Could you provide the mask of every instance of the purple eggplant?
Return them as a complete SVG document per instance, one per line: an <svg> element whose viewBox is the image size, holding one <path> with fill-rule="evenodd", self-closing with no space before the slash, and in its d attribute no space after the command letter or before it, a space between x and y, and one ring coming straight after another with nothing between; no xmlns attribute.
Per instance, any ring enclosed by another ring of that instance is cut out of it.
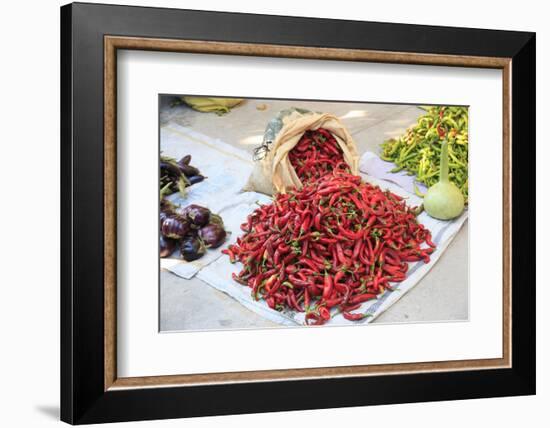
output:
<svg viewBox="0 0 550 428"><path fill-rule="evenodd" d="M191 157L192 156L188 155L180 159L177 163L177 165L181 172L185 174L188 177L196 175L199 175L199 169L191 165L190 166Z"/></svg>
<svg viewBox="0 0 550 428"><path fill-rule="evenodd" d="M178 215L171 215L163 221L161 227L161 231L162 235L168 238L175 239L180 239L186 236L190 229L190 225L188 221L183 217Z"/></svg>
<svg viewBox="0 0 550 428"><path fill-rule="evenodd" d="M161 159L160 164L161 176L164 175L170 176L171 178L176 179L181 175L181 171L178 169L179 165L171 161L165 159Z"/></svg>
<svg viewBox="0 0 550 428"><path fill-rule="evenodd" d="M191 155L187 155L183 157L177 162L179 166L184 165L189 165L191 160Z"/></svg>
<svg viewBox="0 0 550 428"><path fill-rule="evenodd" d="M164 198L160 201L160 211L159 215L160 219L160 226L162 226L163 222L169 217L175 214L175 211L176 207L173 203L168 200Z"/></svg>
<svg viewBox="0 0 550 428"><path fill-rule="evenodd" d="M199 229L199 237L203 240L207 247L216 248L220 246L225 240L227 234L223 227L218 224L211 223Z"/></svg>
<svg viewBox="0 0 550 428"><path fill-rule="evenodd" d="M205 177L199 174L200 175L195 175L189 176L187 177L190 184L191 185L198 183L203 181Z"/></svg>
<svg viewBox="0 0 550 428"><path fill-rule="evenodd" d="M160 218L159 224L162 231L162 226L165 220L169 217L173 215L172 213L168 213L164 211L161 211L159 215L159 220Z"/></svg>
<svg viewBox="0 0 550 428"><path fill-rule="evenodd" d="M203 256L206 251L205 245L199 237L188 236L180 242L180 252L183 259L187 261L192 261L198 259Z"/></svg>
<svg viewBox="0 0 550 428"><path fill-rule="evenodd" d="M161 235L160 238L160 257L162 258L169 257L175 250L177 245L177 241L169 238L167 238Z"/></svg>
<svg viewBox="0 0 550 428"><path fill-rule="evenodd" d="M181 172L187 177L197 175L200 173L199 169L193 166L184 164L179 164L178 162L178 166Z"/></svg>
<svg viewBox="0 0 550 428"><path fill-rule="evenodd" d="M204 180L205 177L201 175L199 169L191 165L190 166L191 155L187 155L183 157L178 161L172 158L161 155L159 164L160 174L159 187L161 197L177 192L179 192L184 197L186 192L186 187L187 187Z"/></svg>
<svg viewBox="0 0 550 428"><path fill-rule="evenodd" d="M204 226L209 223L210 219L210 209L197 205L193 204L183 208L177 210L178 214L188 219L191 224L195 226L200 227Z"/></svg>
<svg viewBox="0 0 550 428"><path fill-rule="evenodd" d="M169 195L177 191L179 191L183 196L185 193L185 188L190 185L189 181L184 173L180 168L176 161L167 157L161 156L159 167L160 167L160 192L161 196Z"/></svg>

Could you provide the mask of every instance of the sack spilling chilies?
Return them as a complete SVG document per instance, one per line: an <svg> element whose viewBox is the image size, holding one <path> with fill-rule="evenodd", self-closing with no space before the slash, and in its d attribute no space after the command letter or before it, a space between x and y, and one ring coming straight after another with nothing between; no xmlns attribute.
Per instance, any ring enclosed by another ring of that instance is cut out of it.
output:
<svg viewBox="0 0 550 428"><path fill-rule="evenodd" d="M278 311L304 312L304 323L308 325L322 325L338 314L350 321L361 321L373 315L367 311L357 312L365 302L373 300L406 279L410 262L423 261L428 264L435 245L431 240L431 232L418 222L415 209L408 206L404 199L375 185L364 182L358 174L358 155L354 141L338 118L329 114L293 109L280 112L267 126L263 145L256 151L257 163L247 185L248 189L273 195L273 202L257 207L241 225L242 235L222 252L228 256L231 263L242 263L242 270L231 275L235 281L250 288L254 300L263 299L269 308Z"/></svg>
<svg viewBox="0 0 550 428"><path fill-rule="evenodd" d="M337 142L342 152L344 160L349 167L349 171L354 175L358 174L359 157L355 142L339 118L331 114L314 112L302 109L293 108L281 111L275 118L270 121L265 131L263 144L256 150L255 165L250 177L243 190L248 191L254 191L270 195L278 193L284 193L291 188L300 189L304 186L289 159L289 154L307 131L313 131L321 128L330 132Z"/></svg>

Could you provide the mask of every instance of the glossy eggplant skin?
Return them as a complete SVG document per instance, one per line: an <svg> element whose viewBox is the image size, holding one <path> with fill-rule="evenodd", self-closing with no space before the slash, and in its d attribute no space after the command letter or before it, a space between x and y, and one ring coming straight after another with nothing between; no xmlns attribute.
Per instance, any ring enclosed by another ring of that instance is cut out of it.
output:
<svg viewBox="0 0 550 428"><path fill-rule="evenodd" d="M177 214L185 218L194 226L200 227L204 226L209 223L211 215L210 209L194 204L192 204L182 208L178 208L176 211Z"/></svg>
<svg viewBox="0 0 550 428"><path fill-rule="evenodd" d="M186 212L188 220L195 226L202 227L209 223L210 217L210 209L197 205L190 205Z"/></svg>
<svg viewBox="0 0 550 428"><path fill-rule="evenodd" d="M201 174L199 169L191 165L191 155L187 155L176 161L175 159L161 155L159 165L160 174L159 187L162 196L169 195L178 191L183 196L185 196L186 188L202 181L206 178Z"/></svg>
<svg viewBox="0 0 550 428"><path fill-rule="evenodd" d="M190 230L190 223L183 217L175 214L167 217L162 223L161 228L161 232L164 237L174 239L182 239L187 235Z"/></svg>
<svg viewBox="0 0 550 428"><path fill-rule="evenodd" d="M164 221L175 213L175 205L165 198L162 198L160 202L160 211L159 216L160 221L159 223L161 229Z"/></svg>
<svg viewBox="0 0 550 428"><path fill-rule="evenodd" d="M205 177L199 174L200 175L193 175L188 177L188 179L190 183L190 185L192 185L203 181Z"/></svg>
<svg viewBox="0 0 550 428"><path fill-rule="evenodd" d="M161 159L160 164L161 175L165 174L173 178L174 179L178 179L181 174L180 170L179 170L177 165L169 162L163 161Z"/></svg>
<svg viewBox="0 0 550 428"><path fill-rule="evenodd" d="M206 250L203 242L197 237L192 236L188 236L182 240L180 244L180 252L183 259L187 261L192 261L198 259L203 256Z"/></svg>
<svg viewBox="0 0 550 428"><path fill-rule="evenodd" d="M208 248L217 248L225 241L227 233L223 226L223 222L220 216L211 212L208 208L193 204L183 207L178 207L167 199L163 198L160 203L160 257L168 257L174 253L175 249L179 247L181 256L185 261L193 261L203 256Z"/></svg>
<svg viewBox="0 0 550 428"><path fill-rule="evenodd" d="M199 169L190 165L184 164L179 164L178 162L178 166L182 173L187 177L197 175L200 173Z"/></svg>
<svg viewBox="0 0 550 428"><path fill-rule="evenodd" d="M175 250L177 246L177 241L160 235L160 257L162 258L169 257Z"/></svg>
<svg viewBox="0 0 550 428"><path fill-rule="evenodd" d="M191 160L191 155L187 155L183 157L177 162L180 167L183 165L189 165Z"/></svg>
<svg viewBox="0 0 550 428"><path fill-rule="evenodd" d="M173 215L172 213L168 213L168 212L161 211L159 215L159 221L160 219L159 225L160 223L160 228L162 231L162 226L165 220L169 217Z"/></svg>
<svg viewBox="0 0 550 428"><path fill-rule="evenodd" d="M220 246L225 240L227 234L223 227L218 224L214 223L210 223L199 230L199 236L209 248L216 248Z"/></svg>

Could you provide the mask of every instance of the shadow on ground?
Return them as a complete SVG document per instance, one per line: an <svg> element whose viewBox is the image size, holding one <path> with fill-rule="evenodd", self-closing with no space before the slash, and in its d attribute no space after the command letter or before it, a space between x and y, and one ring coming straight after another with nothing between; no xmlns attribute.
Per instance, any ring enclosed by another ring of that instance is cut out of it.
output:
<svg viewBox="0 0 550 428"><path fill-rule="evenodd" d="M60 410L58 406L54 405L39 405L35 407L39 412L47 416L56 420L59 420L60 416Z"/></svg>

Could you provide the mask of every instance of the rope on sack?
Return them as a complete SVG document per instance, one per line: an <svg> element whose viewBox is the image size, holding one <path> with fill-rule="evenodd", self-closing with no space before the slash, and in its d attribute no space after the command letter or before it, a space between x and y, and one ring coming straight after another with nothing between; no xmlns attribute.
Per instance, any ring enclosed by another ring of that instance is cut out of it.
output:
<svg viewBox="0 0 550 428"><path fill-rule="evenodd" d="M260 145L254 149L253 154L253 160L255 161L259 161L264 159L267 155L270 150L269 146L274 142L270 140L264 140L261 145Z"/></svg>

